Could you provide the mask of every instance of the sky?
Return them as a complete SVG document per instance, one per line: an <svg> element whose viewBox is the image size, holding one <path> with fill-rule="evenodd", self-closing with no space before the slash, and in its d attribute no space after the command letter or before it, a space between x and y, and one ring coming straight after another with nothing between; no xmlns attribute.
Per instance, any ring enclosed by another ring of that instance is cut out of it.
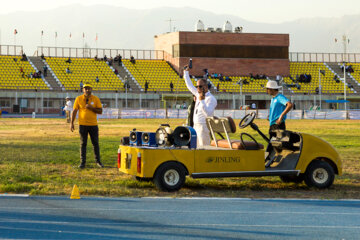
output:
<svg viewBox="0 0 360 240"><path fill-rule="evenodd" d="M104 4L114 6L123 7L131 9L149 9L163 7L191 7L200 9L219 14L229 14L237 16L249 21L268 23L280 23L295 20L301 18L324 17L341 17L345 15L349 15L360 14L360 0L296 0L298 1L290 0L179 0L158 0L154 1L150 0L59 0L18 0L14 1L2 0L0 14L5 14L20 11L39 11L46 10L78 3L79 4L88 5Z"/></svg>

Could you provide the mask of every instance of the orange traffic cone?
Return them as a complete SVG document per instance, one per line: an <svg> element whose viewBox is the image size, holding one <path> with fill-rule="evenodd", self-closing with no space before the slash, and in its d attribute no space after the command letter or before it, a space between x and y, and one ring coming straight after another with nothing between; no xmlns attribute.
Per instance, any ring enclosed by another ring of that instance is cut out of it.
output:
<svg viewBox="0 0 360 240"><path fill-rule="evenodd" d="M76 184L73 186L73 189L70 197L70 199L80 199L80 195L79 190Z"/></svg>

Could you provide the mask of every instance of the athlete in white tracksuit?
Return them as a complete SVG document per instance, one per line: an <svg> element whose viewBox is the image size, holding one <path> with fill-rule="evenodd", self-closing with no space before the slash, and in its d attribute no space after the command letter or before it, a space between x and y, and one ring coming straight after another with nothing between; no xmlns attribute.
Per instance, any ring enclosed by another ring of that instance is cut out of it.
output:
<svg viewBox="0 0 360 240"><path fill-rule="evenodd" d="M196 103L195 103L193 119L194 124L194 128L197 134L197 146L200 147L210 145L210 132L206 124L206 117L210 117L214 115L214 111L217 105L217 101L213 95L212 95L208 89L207 81L204 79L199 79L195 88L190 80L188 68L186 67L184 71L184 76L185 82L187 86L191 93L196 96Z"/></svg>

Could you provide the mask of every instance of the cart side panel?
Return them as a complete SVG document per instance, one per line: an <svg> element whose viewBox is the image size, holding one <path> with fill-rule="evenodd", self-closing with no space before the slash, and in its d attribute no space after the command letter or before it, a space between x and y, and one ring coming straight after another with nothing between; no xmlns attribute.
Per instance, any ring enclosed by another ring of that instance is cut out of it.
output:
<svg viewBox="0 0 360 240"><path fill-rule="evenodd" d="M124 173L135 176L147 178L152 178L157 168L163 163L170 161L175 161L179 162L184 165L190 175L194 170L194 150L182 149L155 148L148 148L128 146L124 146L120 145L121 153L121 167L119 170ZM137 173L137 158L139 152L141 155L141 173ZM131 158L131 160L128 159Z"/></svg>
<svg viewBox="0 0 360 240"><path fill-rule="evenodd" d="M136 163L138 151L139 149L130 146L126 146L120 145L119 147L121 151L121 166L119 169L119 171L130 175L136 176L137 172Z"/></svg>
<svg viewBox="0 0 360 240"><path fill-rule="evenodd" d="M199 173L202 172L222 172L245 171L265 171L264 158L265 154L264 150L197 150L195 153L195 172Z"/></svg>
<svg viewBox="0 0 360 240"><path fill-rule="evenodd" d="M335 165L338 171L338 175L342 175L342 161L340 156L336 149L329 143L324 140L310 134L302 133L303 141L303 145L301 154L296 170L300 170L302 174L305 172L307 167L311 162L313 160L319 158L325 158L331 160Z"/></svg>

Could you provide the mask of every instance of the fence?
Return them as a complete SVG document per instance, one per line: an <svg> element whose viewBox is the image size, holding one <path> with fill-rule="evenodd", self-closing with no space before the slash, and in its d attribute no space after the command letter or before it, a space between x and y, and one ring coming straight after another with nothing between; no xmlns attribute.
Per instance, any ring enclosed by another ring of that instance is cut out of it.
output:
<svg viewBox="0 0 360 240"><path fill-rule="evenodd" d="M131 110L126 110L110 108L103 109L103 114L98 116L99 118L104 119L147 119L178 118L183 119L187 118L187 109L179 109L181 110L173 109L166 110L164 109L154 109L148 110L144 109L136 110L137 109ZM287 115L287 119L313 119L336 120L342 120L346 119L355 120L360 120L360 110L336 111L328 110L330 111L324 111L292 110ZM242 119L246 114L256 111L258 119L267 119L268 115L268 110L215 110L214 115L220 117L227 117L229 116L235 119Z"/></svg>
<svg viewBox="0 0 360 240"><path fill-rule="evenodd" d="M46 56L59 57L73 57L92 58L96 56L101 58L105 55L109 57L114 57L119 54L124 58L129 58L133 56L137 59L162 60L168 60L169 56L164 56L167 54L162 50L153 50L131 49L114 49L92 48L82 48L60 47L38 46L35 55L39 57L42 53ZM343 62L351 62L355 63L360 62L360 53L320 53L298 52L289 52L289 62L337 62L335 63ZM0 55L11 55L15 56L23 54L23 46L19 45L0 45Z"/></svg>
<svg viewBox="0 0 360 240"><path fill-rule="evenodd" d="M17 56L18 56L23 54L23 46L15 45L0 45L0 55Z"/></svg>
<svg viewBox="0 0 360 240"><path fill-rule="evenodd" d="M108 57L114 57L120 54L124 58L129 59L132 55L136 59L160 60L164 60L164 51L160 50L150 50L128 49L111 49L89 48L80 48L58 47L48 47L42 46L37 48L36 56L41 56L42 53L44 56L53 57L66 57L89 58L94 58L96 55L98 58L102 58L106 55Z"/></svg>
<svg viewBox="0 0 360 240"><path fill-rule="evenodd" d="M163 50L153 50L131 49L113 49L91 48L80 48L60 47L38 46L37 49L37 56L44 54L45 56L60 57L71 57L92 58L96 56L100 58L106 55L108 57L114 57L119 54L124 58L128 59L132 56L137 59L158 60L169 60L169 58ZM355 63L360 62L360 53L317 53L295 52L289 52L289 62L337 62L335 63L343 62L351 62ZM8 52L15 47L20 48L22 52L22 46L18 46L4 45L4 49Z"/></svg>
<svg viewBox="0 0 360 240"><path fill-rule="evenodd" d="M290 52L289 55L289 61L292 62L333 62L337 63L342 62L350 62L355 63L360 62L360 53L346 53L348 54L340 53L315 53L295 52Z"/></svg>

